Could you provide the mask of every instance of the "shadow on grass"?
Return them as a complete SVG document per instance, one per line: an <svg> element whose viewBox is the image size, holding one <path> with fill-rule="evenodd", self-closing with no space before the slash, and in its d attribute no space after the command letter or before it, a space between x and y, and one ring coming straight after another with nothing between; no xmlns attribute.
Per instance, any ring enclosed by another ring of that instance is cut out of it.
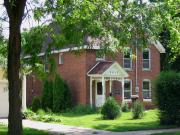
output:
<svg viewBox="0 0 180 135"><path fill-rule="evenodd" d="M125 123L117 125L103 124L94 125L93 128L103 130L105 130L117 132L132 131L146 130L161 129L176 128L176 126L163 126L156 122L143 122L139 123L133 122L135 123Z"/></svg>

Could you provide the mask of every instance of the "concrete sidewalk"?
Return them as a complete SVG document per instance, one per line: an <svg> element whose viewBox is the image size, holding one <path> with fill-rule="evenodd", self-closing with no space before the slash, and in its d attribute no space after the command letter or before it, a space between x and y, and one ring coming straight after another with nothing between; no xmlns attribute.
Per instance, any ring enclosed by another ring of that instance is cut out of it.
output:
<svg viewBox="0 0 180 135"><path fill-rule="evenodd" d="M41 130L43 130L47 131L53 135L59 135L63 133L66 135L91 135L95 134L102 135L150 135L156 133L169 132L173 132L180 131L180 128L174 129L169 129L151 130L138 131L120 132L115 132L99 130L87 128L77 127L73 126L69 126L58 124L47 123L34 121L28 120L23 120L23 126L26 127ZM3 124L7 125L8 124L8 120L6 119L0 119L0 124Z"/></svg>

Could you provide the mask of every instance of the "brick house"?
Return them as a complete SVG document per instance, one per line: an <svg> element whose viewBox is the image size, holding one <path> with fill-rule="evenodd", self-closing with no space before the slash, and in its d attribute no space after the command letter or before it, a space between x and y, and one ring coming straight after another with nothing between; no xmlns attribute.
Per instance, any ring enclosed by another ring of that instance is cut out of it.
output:
<svg viewBox="0 0 180 135"><path fill-rule="evenodd" d="M75 105L80 104L89 104L97 107L102 106L108 96L111 95L116 99L118 103L125 102L131 102L131 97L137 97L145 103L147 108L152 106L152 98L153 90L152 85L153 81L160 72L160 53L165 53L165 50L162 45L158 42L154 42L146 48L144 49L135 48L127 48L127 53L118 53L114 59L108 56L99 56L98 52L100 48L99 46L94 46L90 49L86 47L80 55L76 55L69 50L78 50L79 48L76 47L63 49L59 50L52 51L52 55L55 59L57 64L57 71L70 87L72 94L73 102ZM34 96L40 96L42 92L42 82L33 76L29 75L27 77L27 104L30 105ZM137 57L131 57L133 53ZM43 51L40 56L44 55Z"/></svg>

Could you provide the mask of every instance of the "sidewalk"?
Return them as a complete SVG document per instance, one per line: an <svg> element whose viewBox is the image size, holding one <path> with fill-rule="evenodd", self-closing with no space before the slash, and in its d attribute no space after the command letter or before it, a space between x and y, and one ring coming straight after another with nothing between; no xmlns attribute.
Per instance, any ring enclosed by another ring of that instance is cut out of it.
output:
<svg viewBox="0 0 180 135"><path fill-rule="evenodd" d="M102 135L150 135L156 133L169 132L173 132L180 131L180 128L174 129L169 129L151 130L138 131L120 132L115 132L99 130L87 128L78 127L72 126L68 126L59 124L55 124L39 122L35 121L27 120L23 120L23 126L25 127L32 128L40 130L45 130L52 134L53 135L59 135L63 133L66 135L91 135L95 134ZM6 119L0 119L0 124L8 124L8 120Z"/></svg>

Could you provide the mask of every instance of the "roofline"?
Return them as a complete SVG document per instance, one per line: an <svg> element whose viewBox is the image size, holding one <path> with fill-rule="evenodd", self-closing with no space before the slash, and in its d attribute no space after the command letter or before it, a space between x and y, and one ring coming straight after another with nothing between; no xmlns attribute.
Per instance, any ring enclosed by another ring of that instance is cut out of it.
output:
<svg viewBox="0 0 180 135"><path fill-rule="evenodd" d="M71 47L63 49L57 50L55 50L51 51L51 54L62 53L63 52L67 52L72 50L87 49L92 49L99 50L100 48L100 46L96 45L89 46L87 45L83 45L85 46L77 47ZM157 40L155 41L150 41L157 49L160 53L165 53L165 49L161 43ZM39 53L38 56L44 56L45 55L44 51L43 53ZM28 55L23 58L27 59L25 58L31 58L31 55Z"/></svg>
<svg viewBox="0 0 180 135"><path fill-rule="evenodd" d="M150 41L157 49L160 53L166 53L165 49L161 43L157 40L155 41Z"/></svg>
<svg viewBox="0 0 180 135"><path fill-rule="evenodd" d="M63 52L67 52L73 50L86 49L93 49L97 50L100 49L100 46L94 45L91 47L87 46L89 45L83 45L85 46L77 47L71 47L63 49L58 50L54 50L50 52L51 54L62 53ZM44 56L45 55L44 51L43 53L39 53L38 56ZM31 58L31 55L28 55L23 58Z"/></svg>

